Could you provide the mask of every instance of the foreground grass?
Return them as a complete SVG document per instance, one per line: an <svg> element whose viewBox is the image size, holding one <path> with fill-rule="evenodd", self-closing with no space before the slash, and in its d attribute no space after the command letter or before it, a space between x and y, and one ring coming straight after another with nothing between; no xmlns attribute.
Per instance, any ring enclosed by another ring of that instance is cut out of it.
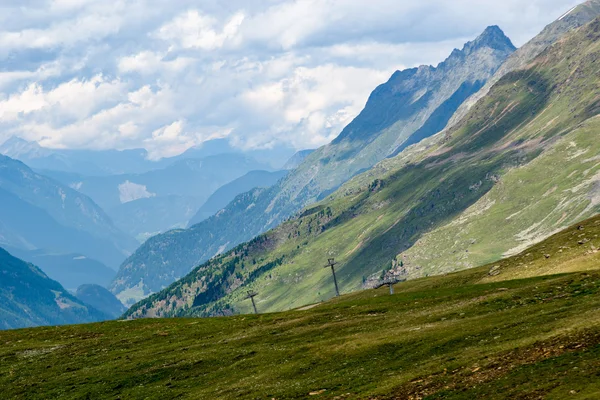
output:
<svg viewBox="0 0 600 400"><path fill-rule="evenodd" d="M499 282L478 283L488 275L489 266L461 273L411 282L398 286L396 295L390 297L384 289L345 296L304 311L228 318L145 320L0 332L0 385L3 389L3 398L246 398L250 399L325 398L471 399L476 398L600 398L600 272L591 271Z"/></svg>

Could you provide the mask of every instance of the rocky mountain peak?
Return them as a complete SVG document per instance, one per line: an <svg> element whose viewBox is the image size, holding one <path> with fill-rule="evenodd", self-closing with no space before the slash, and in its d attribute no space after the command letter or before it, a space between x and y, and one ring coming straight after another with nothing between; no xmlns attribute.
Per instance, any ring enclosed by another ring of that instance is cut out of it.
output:
<svg viewBox="0 0 600 400"><path fill-rule="evenodd" d="M466 53L470 53L481 48L488 47L495 50L512 52L516 50L516 48L511 41L505 34L500 27L494 25L486 28L482 34L473 41L466 44L463 50Z"/></svg>
<svg viewBox="0 0 600 400"><path fill-rule="evenodd" d="M31 142L16 136L12 136L0 145L0 153L14 158L18 158L19 156L26 155L37 157L45 155L48 151L40 146L37 142Z"/></svg>

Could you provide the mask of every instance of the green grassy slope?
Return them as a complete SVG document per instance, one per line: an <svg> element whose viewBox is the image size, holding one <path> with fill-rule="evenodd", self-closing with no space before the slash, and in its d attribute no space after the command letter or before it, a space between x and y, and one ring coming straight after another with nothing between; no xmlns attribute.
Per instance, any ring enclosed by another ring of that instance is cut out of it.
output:
<svg viewBox="0 0 600 400"><path fill-rule="evenodd" d="M168 319L120 321L86 325L0 332L0 381L4 398L123 398L290 399L294 398L341 399L504 399L508 398L589 399L600 397L600 317L596 310L600 307L600 217L595 217L556 235L521 254L498 263L443 276L419 279L396 285L396 295L390 296L385 288L346 295L323 304L283 313L204 319ZM536 276L569 271L558 275Z"/></svg>
<svg viewBox="0 0 600 400"><path fill-rule="evenodd" d="M358 290L369 276L394 268L396 274L411 278L472 267L501 258L504 253L516 251L600 210L598 174L600 149L596 139L600 126L598 98L600 45L599 19L562 40L542 54L525 70L514 72L501 79L455 128L356 177L328 198L283 225L199 267L184 279L132 307L128 316L218 315L249 311L248 304L242 300L248 289L260 291L262 308L271 311L288 309L328 298L333 295L328 271L321 267L329 256L339 260L338 273L342 292Z"/></svg>

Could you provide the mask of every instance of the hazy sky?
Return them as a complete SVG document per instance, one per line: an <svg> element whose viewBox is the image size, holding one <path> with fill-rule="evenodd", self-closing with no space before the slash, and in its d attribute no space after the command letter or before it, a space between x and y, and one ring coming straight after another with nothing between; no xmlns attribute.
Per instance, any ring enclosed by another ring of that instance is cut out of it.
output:
<svg viewBox="0 0 600 400"><path fill-rule="evenodd" d="M40 141L44 146L75 148L147 148L154 157L176 154L209 138L228 136L241 146L267 146L281 140L300 148L314 148L329 142L361 110L370 92L397 69L441 62L452 50L477 36L486 26L498 24L518 47L580 1L566 0L135 0L0 0L0 142L12 135Z"/></svg>

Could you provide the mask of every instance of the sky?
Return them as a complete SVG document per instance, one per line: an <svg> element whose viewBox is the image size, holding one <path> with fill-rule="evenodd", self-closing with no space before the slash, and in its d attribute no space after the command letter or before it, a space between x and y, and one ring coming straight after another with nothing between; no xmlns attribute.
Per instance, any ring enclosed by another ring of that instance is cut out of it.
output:
<svg viewBox="0 0 600 400"><path fill-rule="evenodd" d="M12 136L38 141L43 146L57 148L122 149L144 147L153 159L176 155L209 139L226 137L240 148L265 148L284 144L300 149L315 148L330 142L362 109L371 91L389 78L395 70L440 62L454 49L475 38L489 25L499 25L518 47L558 17L579 3L575 0L175 0L0 0L0 143Z"/></svg>

